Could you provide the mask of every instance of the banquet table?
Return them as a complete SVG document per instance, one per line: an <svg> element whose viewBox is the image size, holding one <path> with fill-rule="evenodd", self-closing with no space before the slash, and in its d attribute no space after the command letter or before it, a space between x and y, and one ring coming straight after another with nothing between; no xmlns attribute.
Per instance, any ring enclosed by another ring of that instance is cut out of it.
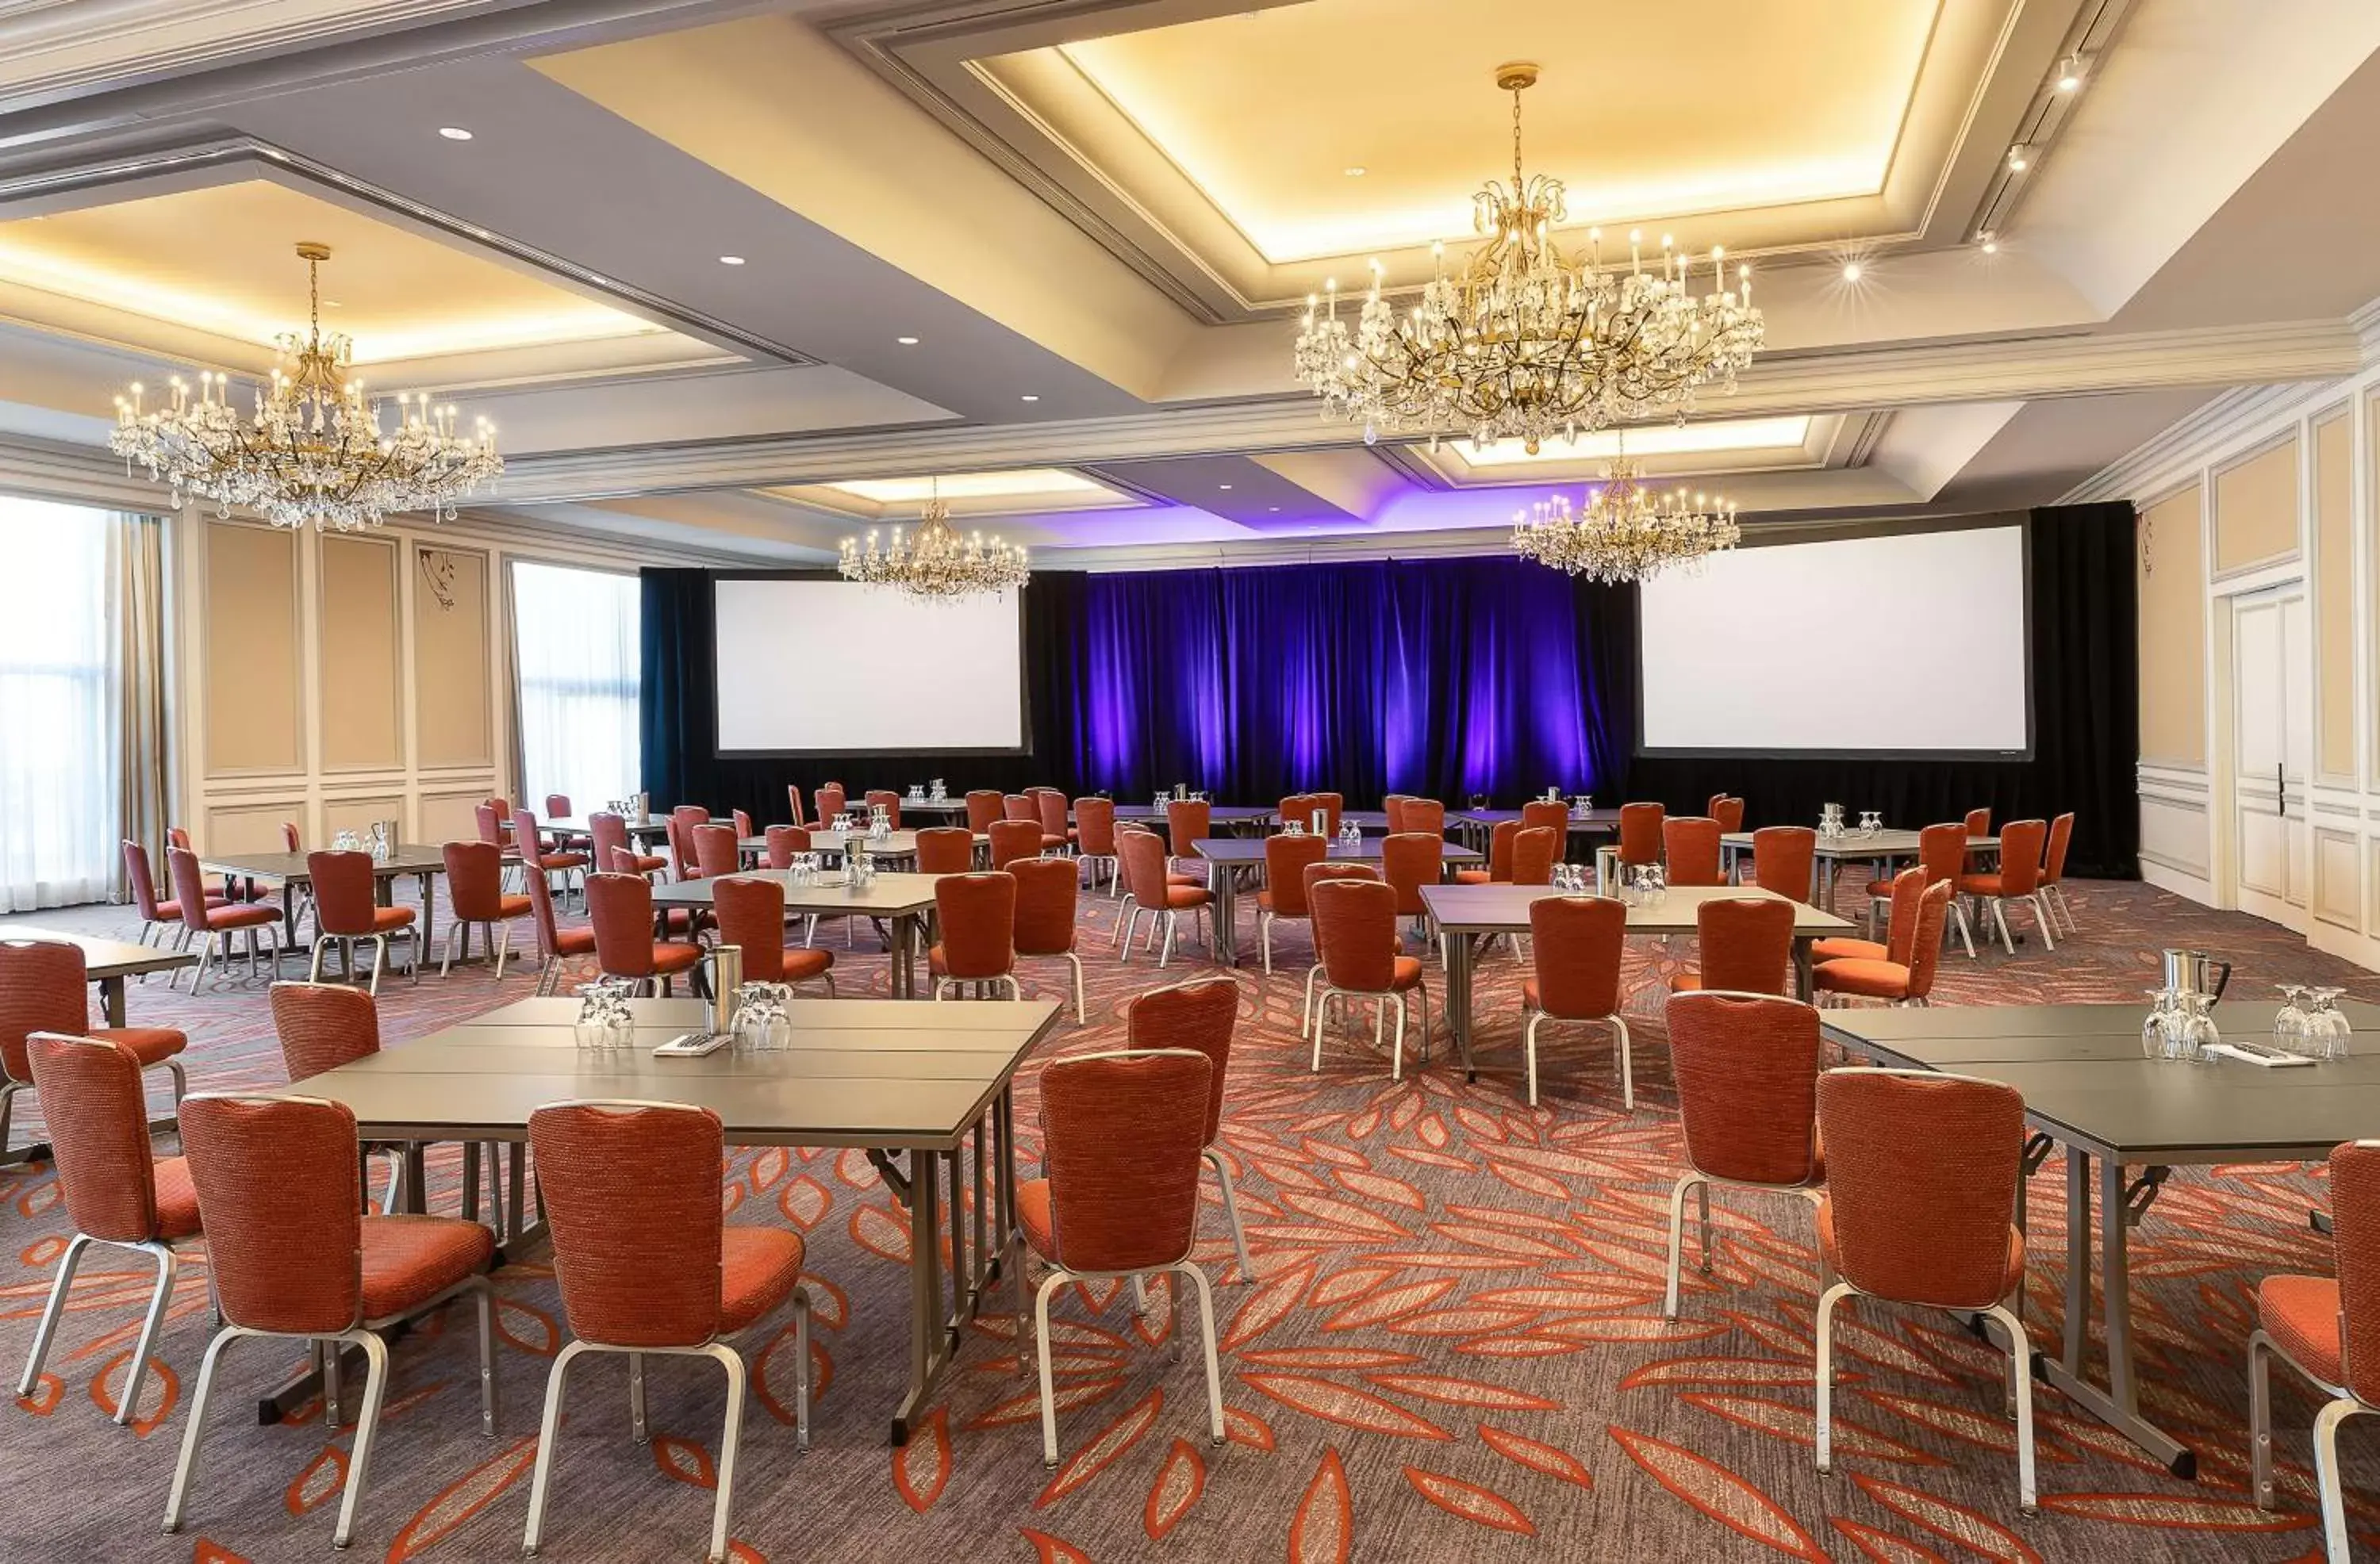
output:
<svg viewBox="0 0 2380 1564"><path fill-rule="evenodd" d="M794 883L794 870L747 870L742 878L773 879L783 889L787 914L864 917L889 920L893 998L915 998L914 963L923 944L920 933L923 919L935 906L934 886L940 875L880 871L867 887L854 888L841 870L804 883ZM655 885L652 894L656 909L709 907L712 903L714 879L698 879Z"/></svg>
<svg viewBox="0 0 2380 1564"><path fill-rule="evenodd" d="M1200 838L1192 843L1193 852L1212 866L1209 872L1215 900L1216 959L1226 966L1237 965L1236 902L1240 891L1262 886L1266 863L1266 842L1260 838ZM1376 863L1382 859L1382 837L1370 835L1354 846L1344 846L1332 840L1325 861ZM1441 862L1443 866L1470 866L1483 861L1480 853L1450 842L1443 848Z"/></svg>
<svg viewBox="0 0 2380 1564"><path fill-rule="evenodd" d="M1488 847L1494 828L1501 823L1521 821L1524 812L1518 808L1476 808L1449 815L1449 825L1460 828L1471 844L1484 851ZM1567 820L1567 834L1597 836L1616 834L1620 811L1616 808L1593 808L1582 814L1572 809Z"/></svg>
<svg viewBox="0 0 2380 1564"><path fill-rule="evenodd" d="M1889 879L1894 865L1917 858L1919 832L1902 830L1885 830L1870 835L1848 834L1839 838L1817 837L1813 863L1811 900L1832 910L1841 864L1864 862L1872 866L1876 879ZM1740 861L1753 852L1755 832L1740 831L1721 836L1722 862L1731 875ZM1967 840L1970 855L1996 855L1999 846L1998 835L1970 835Z"/></svg>
<svg viewBox="0 0 2380 1564"><path fill-rule="evenodd" d="M419 940L410 957L417 965L433 942L435 897L433 881L444 871L443 846L403 842L394 846L388 856L372 861L376 902L383 905L393 904L394 881L409 877L419 881ZM285 948L298 951L296 889L312 882L308 853L273 853L200 856L201 871L223 876L227 882L241 880L269 880L280 884Z"/></svg>

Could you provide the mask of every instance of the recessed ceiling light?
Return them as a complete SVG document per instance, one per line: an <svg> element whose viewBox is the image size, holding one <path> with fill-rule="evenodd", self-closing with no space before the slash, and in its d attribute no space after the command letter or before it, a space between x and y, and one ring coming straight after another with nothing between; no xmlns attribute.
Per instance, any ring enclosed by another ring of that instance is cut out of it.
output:
<svg viewBox="0 0 2380 1564"><path fill-rule="evenodd" d="M1353 178L1365 176L1368 172L1366 167L1363 165L1349 165L1342 170L1343 176Z"/></svg>
<svg viewBox="0 0 2380 1564"><path fill-rule="evenodd" d="M746 264L746 258L736 255L722 255L718 258L721 263L733 267L739 267Z"/></svg>
<svg viewBox="0 0 2380 1564"><path fill-rule="evenodd" d="M1223 483L1219 486L1221 491L1228 491L1232 490L1233 486L1229 483Z"/></svg>
<svg viewBox="0 0 2380 1564"><path fill-rule="evenodd" d="M1862 267L1857 261L1846 263L1841 270L1841 278L1845 283L1855 284L1859 282L1864 274Z"/></svg>
<svg viewBox="0 0 2380 1564"><path fill-rule="evenodd" d="M1033 394L1023 394L1020 399L1026 403L1037 403L1039 399L1039 395Z"/></svg>
<svg viewBox="0 0 2380 1564"><path fill-rule="evenodd" d="M1268 507L1269 514L1278 514L1281 508L1277 505Z"/></svg>
<svg viewBox="0 0 2380 1564"><path fill-rule="evenodd" d="M443 138L455 141L467 141L473 139L473 132L467 128L459 127L449 126L439 127L438 134Z"/></svg>
<svg viewBox="0 0 2380 1564"><path fill-rule="evenodd" d="M896 338L897 344L903 346L916 346L919 344L920 339L913 335L904 335Z"/></svg>
<svg viewBox="0 0 2380 1564"><path fill-rule="evenodd" d="M2011 172L2023 172L2028 166L2027 148L2021 144L2010 148L2008 158L2008 166Z"/></svg>
<svg viewBox="0 0 2380 1564"><path fill-rule="evenodd" d="M1981 236L1979 240L1982 252L1986 255L1996 255L1998 251L1998 245L1995 236L1987 232Z"/></svg>

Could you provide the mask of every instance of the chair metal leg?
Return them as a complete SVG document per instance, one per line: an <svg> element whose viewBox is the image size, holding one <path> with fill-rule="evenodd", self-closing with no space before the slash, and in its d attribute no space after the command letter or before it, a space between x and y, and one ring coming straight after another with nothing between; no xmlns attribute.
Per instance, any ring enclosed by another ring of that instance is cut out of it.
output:
<svg viewBox="0 0 2380 1564"><path fill-rule="evenodd" d="M386 1344L376 1332L358 1329L334 1340L331 1350L334 1355L344 1342L360 1346L367 1354L367 1380L348 1467L338 1522L334 1536L334 1547L346 1548L352 1539L354 1517L366 1482L388 1376L388 1353Z"/></svg>
<svg viewBox="0 0 2380 1564"><path fill-rule="evenodd" d="M373 935L363 938L371 946L371 962L368 981L368 993L376 1000L379 986L387 957L388 937L384 935Z"/></svg>
<svg viewBox="0 0 2380 1564"><path fill-rule="evenodd" d="M1312 1053L1310 1071L1315 1073L1319 1072L1324 1030L1330 1000L1335 992L1326 982L1317 995L1312 1035ZM1309 986L1313 976L1309 973Z"/></svg>
<svg viewBox="0 0 2380 1564"><path fill-rule="evenodd" d="M1225 1433L1211 1291L1207 1278L1198 1267L1185 1260L1172 1268L1177 1273L1187 1275L1195 1285L1198 1300L1210 1425L1210 1443L1219 1447L1224 1442ZM1179 1342L1178 1312L1180 1291L1178 1283L1172 1289L1177 1301L1177 1327L1174 1339Z"/></svg>
<svg viewBox="0 0 2380 1564"><path fill-rule="evenodd" d="M2270 1358L2273 1349L2269 1337L2260 1328L2251 1333L2248 1351L2250 1390L2250 1436L2252 1464L2252 1497L2258 1509L2271 1510L2277 1500L2272 1472Z"/></svg>
<svg viewBox="0 0 2380 1564"><path fill-rule="evenodd" d="M1035 1334L1045 1468L1054 1470L1058 1463L1058 1449L1049 1317L1049 1301L1053 1291L1069 1279L1065 1271L1053 1269L1043 1280L1035 1295Z"/></svg>
<svg viewBox="0 0 2380 1564"><path fill-rule="evenodd" d="M2029 900L2034 910L2036 925L2044 940L2045 950L2054 952L2056 948L2055 925L2048 913L2046 902L2037 891Z"/></svg>
<svg viewBox="0 0 2380 1564"><path fill-rule="evenodd" d="M166 1243L152 1242L133 1246L149 1253L156 1262L157 1276L150 1305L126 1372L125 1383L114 1420L119 1426L131 1425L145 1379L146 1370L176 1285L178 1262L176 1254ZM54 1294L53 1306L61 1301Z"/></svg>
<svg viewBox="0 0 2380 1564"><path fill-rule="evenodd" d="M2338 1429L2346 1419L2364 1410L2351 1398L2329 1400L2317 1414L2313 1426L2317 1488L2322 1510L2325 1552L2332 1564L2345 1564L2350 1558L2349 1534L2343 1503L2343 1481L2338 1448Z"/></svg>
<svg viewBox="0 0 2380 1564"><path fill-rule="evenodd" d="M717 1486L710 1557L710 1564L724 1564L727 1556L736 1458L740 1443L746 1398L747 1368L738 1352L722 1343L713 1342L705 1351L721 1364L727 1380L727 1398L720 1459L717 1469Z"/></svg>
<svg viewBox="0 0 2380 1564"><path fill-rule="evenodd" d="M450 923L442 945L441 977L444 979L449 976L455 952L455 944L457 934L468 927L459 919Z"/></svg>
<svg viewBox="0 0 2380 1564"><path fill-rule="evenodd" d="M1668 1249L1663 1312L1665 1318L1675 1320L1678 1316L1682 1255L1684 1205L1688 1188L1700 1186L1707 1199L1707 1185L1704 1175L1691 1169L1675 1182L1670 1194Z"/></svg>
<svg viewBox="0 0 2380 1564"><path fill-rule="evenodd" d="M1831 1400L1832 1397L1833 1314L1838 1303L1855 1291L1850 1284L1839 1282L1819 1296L1815 1318L1815 1464L1821 1473L1831 1472Z"/></svg>
<svg viewBox="0 0 2380 1564"><path fill-rule="evenodd" d="M1524 1063L1528 1104L1534 1108L1538 1104L1536 1038L1538 1027L1546 1018L1544 1012L1532 1010L1528 1012L1524 1026Z"/></svg>
<svg viewBox="0 0 2380 1564"><path fill-rule="evenodd" d="M1087 1024L1087 1006L1083 966L1079 956L1071 950L1062 953L1072 968L1075 1004L1075 1023L1078 1027Z"/></svg>
<svg viewBox="0 0 2380 1564"><path fill-rule="evenodd" d="M1632 1110L1634 1106L1633 1079L1632 1037L1624 1017L1615 1013L1607 1018L1614 1032L1615 1050L1623 1096L1623 1106Z"/></svg>
<svg viewBox="0 0 2380 1564"><path fill-rule="evenodd" d="M1259 940L1262 957L1262 970L1267 976L1272 976L1273 969L1270 936L1274 915L1269 910L1260 910L1258 920Z"/></svg>
<svg viewBox="0 0 2380 1564"><path fill-rule="evenodd" d="M523 1547L524 1554L535 1557L539 1549L569 1367L588 1348L582 1340L573 1340L563 1346L549 1372Z"/></svg>
<svg viewBox="0 0 2380 1564"><path fill-rule="evenodd" d="M628 1388L632 1437L634 1441L641 1444L650 1442L647 1412L643 1353L630 1352L629 1357Z"/></svg>
<svg viewBox="0 0 2380 1564"><path fill-rule="evenodd" d="M2032 1355L2027 1333L2019 1317L2003 1304L1996 1303L1981 1313L1998 1323L2008 1333L2011 1376L2014 1389L2021 1512L2030 1515L2037 1511L2036 1456L2032 1407Z"/></svg>
<svg viewBox="0 0 2380 1564"><path fill-rule="evenodd" d="M34 1392L79 1261L92 1240L87 1235L78 1231L68 1243L60 1259L47 1303L37 1325L31 1350L17 1392L19 1397L29 1397Z"/></svg>
<svg viewBox="0 0 2380 1564"><path fill-rule="evenodd" d="M1177 935L1179 914L1170 907L1163 912L1163 940L1158 964L1159 969L1162 970L1168 965Z"/></svg>
<svg viewBox="0 0 2380 1564"><path fill-rule="evenodd" d="M1304 1001L1301 1013L1301 1038L1314 1025L1313 1012L1316 1002L1316 982L1322 970L1318 964L1309 967L1305 982Z"/></svg>
<svg viewBox="0 0 2380 1564"><path fill-rule="evenodd" d="M797 1354L795 1393L796 1440L798 1449L808 1450L810 1440L811 1359L811 1302L808 1290L797 1285L792 1292L795 1321L795 1348Z"/></svg>
<svg viewBox="0 0 2380 1564"><path fill-rule="evenodd" d="M1402 1081L1402 1055L1406 1026L1407 1008L1402 997L1393 995L1395 1022L1392 1049L1392 1081ZM1376 1000L1376 1006L1387 1004L1388 1000Z"/></svg>
<svg viewBox="0 0 2380 1564"><path fill-rule="evenodd" d="M1218 1146L1210 1146L1205 1148L1204 1155L1217 1172L1226 1215L1232 1231L1242 1285L1253 1284L1256 1278L1236 1202L1234 1183L1227 1162Z"/></svg>
<svg viewBox="0 0 2380 1564"><path fill-rule="evenodd" d="M200 1370L176 1465L162 1528L165 1535L178 1533L185 1512L186 1503L206 1426L206 1414L222 1353L235 1338L245 1333L234 1327L218 1330L203 1355Z"/></svg>

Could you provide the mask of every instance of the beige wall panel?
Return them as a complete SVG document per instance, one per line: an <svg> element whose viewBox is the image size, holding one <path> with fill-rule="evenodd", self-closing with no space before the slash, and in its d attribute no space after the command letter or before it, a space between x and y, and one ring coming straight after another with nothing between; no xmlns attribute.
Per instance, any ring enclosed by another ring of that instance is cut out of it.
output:
<svg viewBox="0 0 2380 1564"><path fill-rule="evenodd" d="M2216 570L2220 575L2296 553L2299 540L2298 443L2292 438L2217 475L2215 496Z"/></svg>
<svg viewBox="0 0 2380 1564"><path fill-rule="evenodd" d="M354 830L360 837L366 836L373 820L392 818L400 821L400 834L406 813L403 796L398 792L381 795L325 799L322 806L325 834L322 845L327 846L340 830Z"/></svg>
<svg viewBox="0 0 2380 1564"><path fill-rule="evenodd" d="M484 552L414 544L408 568L413 569L417 746L417 765L427 768L471 765L494 766L491 695L496 674L489 637L489 558Z"/></svg>
<svg viewBox="0 0 2380 1564"><path fill-rule="evenodd" d="M319 556L322 764L326 771L402 767L400 645L397 603L397 546L388 540L327 535L322 537Z"/></svg>
<svg viewBox="0 0 2380 1564"><path fill-rule="evenodd" d="M302 800L217 806L208 811L202 831L194 838L200 855L279 853L285 850L281 830L284 821L297 821L304 831L304 806Z"/></svg>
<svg viewBox="0 0 2380 1564"><path fill-rule="evenodd" d="M2317 770L2321 774L2351 782L2355 777L2354 687L2355 640L2351 496L2351 426L2343 413L2314 427L2313 456L2316 549L2314 599L2318 680Z"/></svg>
<svg viewBox="0 0 2380 1564"><path fill-rule="evenodd" d="M2347 929L2358 929L2362 900L2358 840L2352 832L2317 828L2314 837L2313 912L2324 921Z"/></svg>
<svg viewBox="0 0 2380 1564"><path fill-rule="evenodd" d="M300 643L298 624L297 534L277 529L227 522L207 522L206 526L204 601L202 630L205 731L203 766L209 775L298 770L303 765L299 716Z"/></svg>
<svg viewBox="0 0 2380 1564"><path fill-rule="evenodd" d="M2208 817L2203 806L2187 806L2165 799L2143 797L2141 802L2141 850L2143 857L2201 877L2209 872Z"/></svg>
<svg viewBox="0 0 2380 1564"><path fill-rule="evenodd" d="M478 840L477 806L490 795L492 787L484 786L465 792L423 794L419 801L418 839L428 843Z"/></svg>
<svg viewBox="0 0 2380 1564"><path fill-rule="evenodd" d="M2196 767L2205 764L2204 566L2201 536L2202 491L2195 484L2143 512L2137 522L2143 542L2139 563L2140 758L2149 762Z"/></svg>

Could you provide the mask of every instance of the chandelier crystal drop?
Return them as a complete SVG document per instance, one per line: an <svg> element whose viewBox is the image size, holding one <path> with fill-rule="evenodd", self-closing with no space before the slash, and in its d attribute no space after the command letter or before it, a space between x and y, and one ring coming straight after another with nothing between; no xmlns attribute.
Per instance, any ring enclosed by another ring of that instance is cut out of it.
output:
<svg viewBox="0 0 2380 1564"><path fill-rule="evenodd" d="M1342 314L1335 278L1309 303L1295 346L1294 373L1323 403L1326 415L1363 424L1367 443L1385 434L1468 435L1476 448L1515 436L1533 455L1556 434L1572 438L1617 423L1685 417L1703 385L1729 391L1763 343L1763 316L1751 303L1750 267L1738 265L1730 284L1723 249L1715 246L1704 260L1681 253L1665 235L1657 264L1646 268L1640 232L1630 233L1628 263L1604 270L1600 229L1590 229L1586 255L1565 254L1552 236L1567 216L1563 184L1549 176L1523 174L1520 93L1538 79L1536 65L1500 66L1495 80L1513 100L1513 166L1511 188L1492 180L1475 196L1475 229L1486 238L1456 275L1447 274L1443 244L1436 246L1438 273L1402 310L1387 298L1379 261L1352 327Z"/></svg>
<svg viewBox="0 0 2380 1564"><path fill-rule="evenodd" d="M841 543L839 571L844 577L868 584L892 587L915 598L942 600L993 593L1026 585L1030 576L1026 550L977 531L963 538L950 524L950 505L940 498L936 481L913 534L892 527L889 545L880 545L878 531L870 530L864 540L846 537Z"/></svg>
<svg viewBox="0 0 2380 1564"><path fill-rule="evenodd" d="M1625 458L1624 452L1605 467L1606 484L1590 491L1585 512L1574 513L1567 496L1559 494L1515 515L1512 546L1516 553L1546 565L1607 584L1641 581L1672 566L1697 563L1714 552L1733 549L1742 537L1735 506L1725 500L1680 489L1660 493L1642 484L1642 465Z"/></svg>
<svg viewBox="0 0 2380 1564"><path fill-rule="evenodd" d="M276 366L245 422L233 407L230 378L222 372L201 371L194 389L177 375L169 382L170 402L152 409L138 382L115 400L116 421L109 448L171 487L177 510L188 494L215 502L220 515L240 506L255 510L277 526L352 528L378 525L391 513L427 512L436 520L454 519L458 503L494 480L503 470L491 423L480 418L469 434L457 432L455 409L424 393L397 394L395 430L383 429L381 406L351 373L352 345L346 335L320 332L319 265L331 255L327 246L306 241L296 248L310 271L310 325L303 338L292 332L278 336Z"/></svg>

